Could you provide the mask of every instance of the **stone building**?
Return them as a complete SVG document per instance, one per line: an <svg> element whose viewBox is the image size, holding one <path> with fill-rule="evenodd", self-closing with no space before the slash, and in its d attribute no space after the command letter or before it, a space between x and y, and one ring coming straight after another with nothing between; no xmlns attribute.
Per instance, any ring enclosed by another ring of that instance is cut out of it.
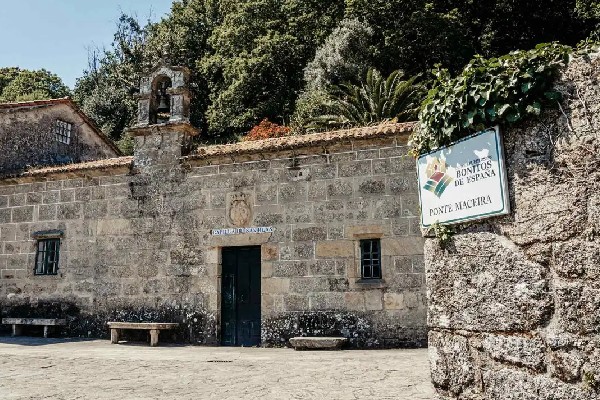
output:
<svg viewBox="0 0 600 400"><path fill-rule="evenodd" d="M2 148L0 155L0 174L13 171L17 171L32 166L46 166L81 162L100 159L117 157L122 153L68 97L59 99L43 100L0 104L0 141Z"/></svg>
<svg viewBox="0 0 600 400"><path fill-rule="evenodd" d="M107 320L181 322L181 328L171 339L200 344L283 346L290 337L306 335L344 335L354 347L424 346L427 337L423 245L419 224L414 160L406 155L411 124L391 124L359 129L198 148L188 154L182 153L196 131L188 122L187 70L161 67L141 83L139 122L130 132L135 138L135 156L20 171L0 180L0 311L3 316L67 317L68 325L62 334L90 337L107 337Z"/></svg>

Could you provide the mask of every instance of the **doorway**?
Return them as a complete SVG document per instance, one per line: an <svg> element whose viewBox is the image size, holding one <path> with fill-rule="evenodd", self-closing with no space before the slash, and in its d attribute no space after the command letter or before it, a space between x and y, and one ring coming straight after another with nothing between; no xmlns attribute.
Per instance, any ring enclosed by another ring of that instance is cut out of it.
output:
<svg viewBox="0 0 600 400"><path fill-rule="evenodd" d="M258 245L251 247L231 247L222 249L222 276L221 299L221 344L225 346L255 346L260 345L261 322L261 249Z"/></svg>

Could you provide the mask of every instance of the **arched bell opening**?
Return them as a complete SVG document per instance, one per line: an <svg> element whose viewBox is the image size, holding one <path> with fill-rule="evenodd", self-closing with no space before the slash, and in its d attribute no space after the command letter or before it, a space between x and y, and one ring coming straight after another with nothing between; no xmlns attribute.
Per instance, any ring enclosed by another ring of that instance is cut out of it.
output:
<svg viewBox="0 0 600 400"><path fill-rule="evenodd" d="M152 83L152 92L150 108L150 124L159 124L169 122L172 113L171 108L171 96L168 92L168 89L172 87L172 83L171 78L165 75L158 75Z"/></svg>

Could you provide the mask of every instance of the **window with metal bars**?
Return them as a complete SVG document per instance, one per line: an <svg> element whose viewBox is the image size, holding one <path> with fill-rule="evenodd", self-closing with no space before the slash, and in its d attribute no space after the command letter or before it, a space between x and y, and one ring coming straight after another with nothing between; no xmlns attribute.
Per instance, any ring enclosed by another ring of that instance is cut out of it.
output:
<svg viewBox="0 0 600 400"><path fill-rule="evenodd" d="M379 239L360 240L361 256L361 275L362 279L382 279L381 258L381 244Z"/></svg>
<svg viewBox="0 0 600 400"><path fill-rule="evenodd" d="M72 128L72 124L61 120L56 120L55 125L54 123L53 131L55 138L58 142L66 144L70 144Z"/></svg>
<svg viewBox="0 0 600 400"><path fill-rule="evenodd" d="M40 239L37 243L36 262L34 271L35 275L56 275L58 271L60 240L59 238L54 238L50 239Z"/></svg>

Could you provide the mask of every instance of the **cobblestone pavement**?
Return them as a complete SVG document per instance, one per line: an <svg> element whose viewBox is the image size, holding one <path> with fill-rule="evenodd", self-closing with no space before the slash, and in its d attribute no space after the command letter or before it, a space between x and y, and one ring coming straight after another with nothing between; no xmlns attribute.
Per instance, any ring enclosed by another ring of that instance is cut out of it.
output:
<svg viewBox="0 0 600 400"><path fill-rule="evenodd" d="M140 344L129 343L112 345L107 341L72 341L55 339L19 338L0 337L0 399L222 399L378 399L413 400L434 398L430 381L426 349L412 350L397 350L297 352L289 349L225 348L172 346L153 348Z"/></svg>

